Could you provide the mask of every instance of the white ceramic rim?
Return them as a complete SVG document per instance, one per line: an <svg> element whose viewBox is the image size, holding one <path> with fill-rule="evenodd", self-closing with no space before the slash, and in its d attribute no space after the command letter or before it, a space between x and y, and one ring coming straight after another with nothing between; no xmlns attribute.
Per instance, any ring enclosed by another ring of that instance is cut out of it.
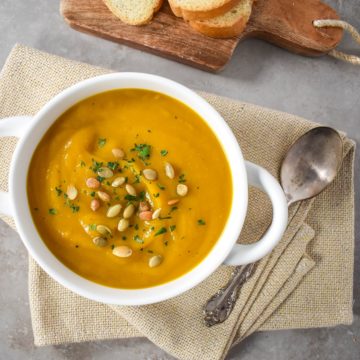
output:
<svg viewBox="0 0 360 360"><path fill-rule="evenodd" d="M15 224L22 240L30 254L41 267L54 279L64 286L76 293L92 300L108 304L127 305L143 305L163 301L178 295L194 287L206 278L220 266L231 251L239 236L246 216L248 200L248 185L244 159L236 138L225 121L215 109L200 96L188 88L174 81L159 76L141 73L129 73L108 74L88 79L71 86L51 99L35 116L24 136L20 139L13 156L9 176L9 191L14 213ZM233 187L233 199L229 217L225 227L218 241L203 261L187 273L167 283L157 286L140 289L122 289L107 287L90 281L78 275L61 263L49 250L39 235L33 222L28 203L26 187L28 169L33 153L42 137L55 120L69 108L78 102L90 96L106 91L121 88L136 88L152 90L163 93L183 102L199 114L214 132L222 146L230 165Z"/></svg>

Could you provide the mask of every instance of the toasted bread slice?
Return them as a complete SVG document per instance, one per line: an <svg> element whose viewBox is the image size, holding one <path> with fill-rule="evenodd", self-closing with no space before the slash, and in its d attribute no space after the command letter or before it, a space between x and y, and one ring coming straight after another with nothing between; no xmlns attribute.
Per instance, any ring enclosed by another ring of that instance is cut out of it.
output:
<svg viewBox="0 0 360 360"><path fill-rule="evenodd" d="M225 38L237 36L241 34L245 28L248 21L250 17L254 0L240 0L240 2L225 14L208 20L203 20L189 21L190 26L201 33L210 37L219 38Z"/></svg>
<svg viewBox="0 0 360 360"><path fill-rule="evenodd" d="M193 20L208 19L222 15L235 6L241 0L169 0L170 7L175 15L179 17L183 17L185 20Z"/></svg>
<svg viewBox="0 0 360 360"><path fill-rule="evenodd" d="M137 1L129 0L103 0L104 2L112 13L125 23L132 25L141 25L149 23L153 17L153 16L160 8L164 0L135 0Z"/></svg>

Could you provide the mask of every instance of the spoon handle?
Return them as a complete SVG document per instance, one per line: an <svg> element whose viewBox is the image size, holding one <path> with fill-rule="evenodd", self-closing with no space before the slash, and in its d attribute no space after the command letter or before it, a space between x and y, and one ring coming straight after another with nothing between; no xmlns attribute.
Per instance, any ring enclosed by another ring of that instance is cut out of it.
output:
<svg viewBox="0 0 360 360"><path fill-rule="evenodd" d="M203 310L205 325L209 327L224 322L228 318L232 311L238 297L243 284L251 277L255 270L257 263L252 263L247 265L235 267L227 284L216 292L206 303Z"/></svg>

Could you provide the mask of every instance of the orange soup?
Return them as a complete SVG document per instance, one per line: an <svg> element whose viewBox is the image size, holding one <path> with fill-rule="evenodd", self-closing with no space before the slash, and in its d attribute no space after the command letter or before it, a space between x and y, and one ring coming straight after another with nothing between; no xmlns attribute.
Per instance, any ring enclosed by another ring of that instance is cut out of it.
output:
<svg viewBox="0 0 360 360"><path fill-rule="evenodd" d="M188 272L204 259L221 235L229 214L232 198L232 183L229 165L218 139L200 116L181 102L160 93L138 89L121 89L98 94L79 102L59 117L47 132L36 149L29 168L27 192L33 220L41 237L53 254L65 265L80 276L106 286L131 289L151 287L170 281Z"/></svg>

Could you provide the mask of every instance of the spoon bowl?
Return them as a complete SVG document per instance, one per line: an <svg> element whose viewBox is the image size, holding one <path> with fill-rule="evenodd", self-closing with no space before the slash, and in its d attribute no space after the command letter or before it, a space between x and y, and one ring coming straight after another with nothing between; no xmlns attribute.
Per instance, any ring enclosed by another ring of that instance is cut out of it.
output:
<svg viewBox="0 0 360 360"><path fill-rule="evenodd" d="M297 201L308 199L317 195L325 189L334 179L341 165L343 156L343 142L338 132L330 127L316 127L303 135L291 146L284 159L282 164L280 178L281 176L281 184L286 196L289 205Z"/></svg>

